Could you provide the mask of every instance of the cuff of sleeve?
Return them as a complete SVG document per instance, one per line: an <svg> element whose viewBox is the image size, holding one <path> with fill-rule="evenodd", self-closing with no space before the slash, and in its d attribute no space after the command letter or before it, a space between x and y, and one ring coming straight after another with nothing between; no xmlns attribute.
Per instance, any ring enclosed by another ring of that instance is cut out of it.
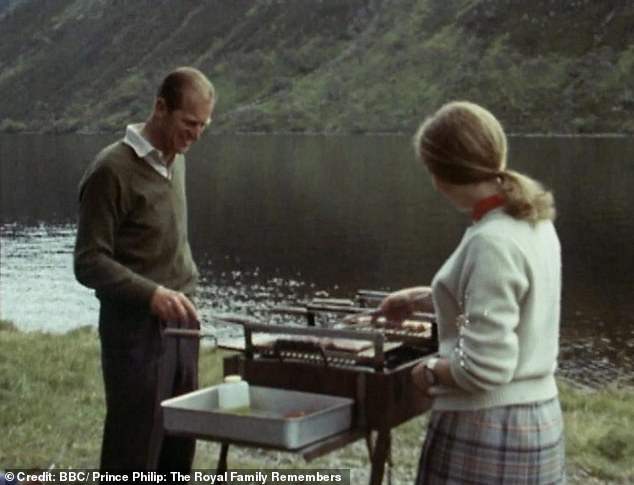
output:
<svg viewBox="0 0 634 485"><path fill-rule="evenodd" d="M129 295L131 300L136 303L143 304L149 306L153 295L159 285L149 280L143 278L139 278L135 283Z"/></svg>
<svg viewBox="0 0 634 485"><path fill-rule="evenodd" d="M464 358L460 356L458 352L454 352L449 359L449 370L455 382L460 389L472 393L477 392L481 390L478 386L474 385L471 379L469 378L465 368L468 365Z"/></svg>

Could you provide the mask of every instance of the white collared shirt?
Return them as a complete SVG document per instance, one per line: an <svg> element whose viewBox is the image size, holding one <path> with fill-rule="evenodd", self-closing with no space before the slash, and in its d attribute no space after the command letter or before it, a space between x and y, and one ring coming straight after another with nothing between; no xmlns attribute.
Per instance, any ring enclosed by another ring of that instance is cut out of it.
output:
<svg viewBox="0 0 634 485"><path fill-rule="evenodd" d="M165 163L162 152L154 147L141 133L144 123L133 124L127 125L123 142L130 146L135 152L137 156L144 159L150 166L167 179L171 180L172 176L172 172Z"/></svg>

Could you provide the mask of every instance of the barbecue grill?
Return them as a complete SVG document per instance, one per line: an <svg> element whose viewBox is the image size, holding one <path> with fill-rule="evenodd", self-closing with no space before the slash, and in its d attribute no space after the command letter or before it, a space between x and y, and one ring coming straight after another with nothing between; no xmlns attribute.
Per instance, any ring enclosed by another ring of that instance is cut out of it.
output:
<svg viewBox="0 0 634 485"><path fill-rule="evenodd" d="M340 430L334 430L331 436L323 436L298 448L290 450L284 446L262 443L257 436L219 437L210 432L193 433L198 438L222 441L218 470L226 470L229 443L287 450L299 453L308 461L360 439L366 439L371 466L370 485L382 484L386 461L390 461L391 429L428 410L431 402L411 384L411 371L414 366L432 356L437 350L437 335L433 315L417 315L418 319L423 319L429 322L423 331L411 332L386 326L381 328L365 323L341 323L372 314L373 306L386 294L360 290L354 300L330 299L315 299L300 305L275 307L271 312L301 319L301 324L266 324L251 317L231 315L222 317L224 321L243 326L244 338L220 343L221 347L240 351L223 359L224 375L239 374L252 386L259 389L270 389L317 394L349 399L353 404L349 422ZM171 423L168 432L183 433L185 427ZM170 409L164 407L166 416L170 416ZM188 434L192 434L192 428L186 426Z"/></svg>

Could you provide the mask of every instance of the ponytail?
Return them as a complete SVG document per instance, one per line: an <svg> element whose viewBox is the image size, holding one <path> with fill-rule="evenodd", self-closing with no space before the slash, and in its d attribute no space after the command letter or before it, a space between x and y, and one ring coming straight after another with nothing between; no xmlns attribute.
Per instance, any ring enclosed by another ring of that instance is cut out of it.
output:
<svg viewBox="0 0 634 485"><path fill-rule="evenodd" d="M554 221L556 214L555 205L553 196L551 192L545 190L539 182L527 176L511 170L505 170L499 173L502 190L506 199L505 210L508 214L517 219L525 220L532 223L544 220Z"/></svg>
<svg viewBox="0 0 634 485"><path fill-rule="evenodd" d="M505 211L514 218L534 223L543 220L555 220L555 206L552 194L544 189L540 183L525 175L506 169L507 147L507 139L501 123L486 109L473 103L462 101L454 101L444 105L433 115L422 123L415 137L415 149L428 169L434 176L446 182L456 185L473 184L498 179L505 198Z"/></svg>

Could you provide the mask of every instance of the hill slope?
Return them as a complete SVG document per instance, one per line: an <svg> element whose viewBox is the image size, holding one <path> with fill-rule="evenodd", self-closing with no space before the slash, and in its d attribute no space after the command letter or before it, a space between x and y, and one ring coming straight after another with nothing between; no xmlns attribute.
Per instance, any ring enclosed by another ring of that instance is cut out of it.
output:
<svg viewBox="0 0 634 485"><path fill-rule="evenodd" d="M146 118L161 75L174 66L188 64L200 67L215 83L221 96L213 127L214 131L412 132L419 121L440 104L455 97L485 104L500 116L510 132L634 132L634 1L626 0L591 1L511 0L164 0L4 0L0 5L0 131L119 131L127 121Z"/></svg>

